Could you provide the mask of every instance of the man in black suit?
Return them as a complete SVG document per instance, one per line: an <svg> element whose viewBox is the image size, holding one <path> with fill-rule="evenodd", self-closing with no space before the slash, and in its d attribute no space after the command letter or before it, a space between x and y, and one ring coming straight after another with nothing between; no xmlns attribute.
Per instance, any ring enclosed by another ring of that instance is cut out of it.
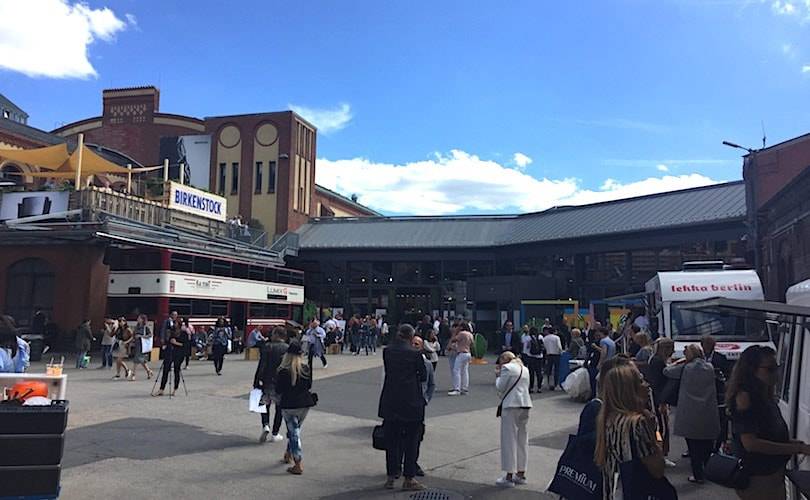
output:
<svg viewBox="0 0 810 500"><path fill-rule="evenodd" d="M402 454L400 450L404 448L403 489L413 491L421 490L425 487L415 480L419 440L425 413L425 401L421 384L428 378L422 354L412 347L411 342L415 332L411 325L404 324L399 327L397 335L383 352L385 376L383 387L380 397L378 416L383 419L383 426L386 445L386 458L387 480L384 487L392 490L400 468Z"/></svg>
<svg viewBox="0 0 810 500"><path fill-rule="evenodd" d="M506 351L510 351L517 356L521 356L523 346L521 336L520 334L514 332L513 323L507 320L504 324L499 336L500 342L500 354Z"/></svg>

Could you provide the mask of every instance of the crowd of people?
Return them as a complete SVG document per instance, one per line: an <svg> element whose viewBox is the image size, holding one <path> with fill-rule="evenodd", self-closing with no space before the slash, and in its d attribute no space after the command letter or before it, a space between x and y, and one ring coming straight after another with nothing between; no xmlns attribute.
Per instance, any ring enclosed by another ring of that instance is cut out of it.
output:
<svg viewBox="0 0 810 500"><path fill-rule="evenodd" d="M495 481L498 486L513 487L527 483L529 420L534 404L531 393L557 389L561 359L580 359L592 385L592 399L583 408L576 437L599 474L597 496L620 499L623 491L641 491L655 484L661 498L677 498L666 478L666 468L676 465L670 454L673 439L684 438L691 472L688 481L701 486L706 480L706 466L712 454L722 450L743 459L748 480L735 491L741 499L785 499L785 467L791 456L810 453L810 444L791 440L775 399L777 363L775 350L760 345L747 348L734 365L715 349L716 341L711 335L685 347L680 357L671 338L653 339L643 322L629 322L617 331L596 321L583 329L556 327L547 320L541 325L525 325L517 332L508 320L498 334L495 386L499 399L501 476ZM302 331L292 334L283 327L276 327L268 334L256 327L248 335L247 346L259 349L259 360L253 379L253 387L260 390L267 412L261 413L259 442L281 442L281 423L286 423L286 446L282 459L291 475L303 474L302 425L319 397L312 389L315 358L327 369L326 347L347 345L353 355L373 355L380 343L387 345L382 351L384 376L379 400L380 436L386 455L386 488L394 488L396 480L403 476L402 488L413 492L425 488L416 478L425 474L418 462L425 431L425 409L433 397L439 356L447 356L451 396L468 396L473 325L464 319L435 321L427 316L415 326L403 323L390 333L383 318L353 316L346 321L338 315L323 322L313 318ZM211 359L216 375L222 374L224 356L230 350L236 333L224 317L209 329L195 328L173 311L156 333L151 331L147 316L139 315L133 327L123 318L108 320L95 336L88 321L81 324L76 335L77 368L82 369L92 341L101 340L103 369L116 368L115 379L135 380L138 365L150 380L155 374L147 357L157 335L163 359L159 395L164 394L170 373L174 375L173 395L190 358ZM3 317L0 323L0 371L23 371L28 362L27 344L16 336L12 318Z"/></svg>

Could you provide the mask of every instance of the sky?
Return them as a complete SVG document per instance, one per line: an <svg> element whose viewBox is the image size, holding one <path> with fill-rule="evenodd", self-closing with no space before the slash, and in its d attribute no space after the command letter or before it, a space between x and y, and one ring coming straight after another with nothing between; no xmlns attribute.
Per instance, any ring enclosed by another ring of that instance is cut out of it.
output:
<svg viewBox="0 0 810 500"><path fill-rule="evenodd" d="M529 1L486 2L466 0L387 2L375 0L286 2L261 0L173 2L153 0L0 0L0 92L30 113L29 124L46 130L100 113L102 89L153 84L161 89L161 111L198 117L293 109L319 127L316 182L388 214L449 215L538 211L557 206L591 203L741 179L741 152L721 145L723 139L754 148L762 145L763 125L768 146L810 131L810 0L630 0L569 2Z"/></svg>

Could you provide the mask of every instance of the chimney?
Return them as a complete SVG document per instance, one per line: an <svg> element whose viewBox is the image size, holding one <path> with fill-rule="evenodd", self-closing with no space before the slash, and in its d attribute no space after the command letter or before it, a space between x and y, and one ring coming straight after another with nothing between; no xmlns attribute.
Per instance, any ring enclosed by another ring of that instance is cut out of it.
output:
<svg viewBox="0 0 810 500"><path fill-rule="evenodd" d="M159 90L153 86L109 89L103 91L103 119L106 124L113 125L136 124L151 123L154 115L159 109Z"/></svg>

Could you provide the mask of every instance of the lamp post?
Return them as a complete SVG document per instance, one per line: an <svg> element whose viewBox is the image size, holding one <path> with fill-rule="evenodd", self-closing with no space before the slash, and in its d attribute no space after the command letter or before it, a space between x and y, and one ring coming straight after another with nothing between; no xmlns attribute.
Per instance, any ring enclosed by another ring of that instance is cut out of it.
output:
<svg viewBox="0 0 810 500"><path fill-rule="evenodd" d="M757 155L761 150L745 147L729 141L722 141L723 145L729 147L746 151L746 160L743 166L743 177L745 181L748 237L753 246L754 268L759 273L761 264L760 247L758 237L756 194L753 183L757 181Z"/></svg>

